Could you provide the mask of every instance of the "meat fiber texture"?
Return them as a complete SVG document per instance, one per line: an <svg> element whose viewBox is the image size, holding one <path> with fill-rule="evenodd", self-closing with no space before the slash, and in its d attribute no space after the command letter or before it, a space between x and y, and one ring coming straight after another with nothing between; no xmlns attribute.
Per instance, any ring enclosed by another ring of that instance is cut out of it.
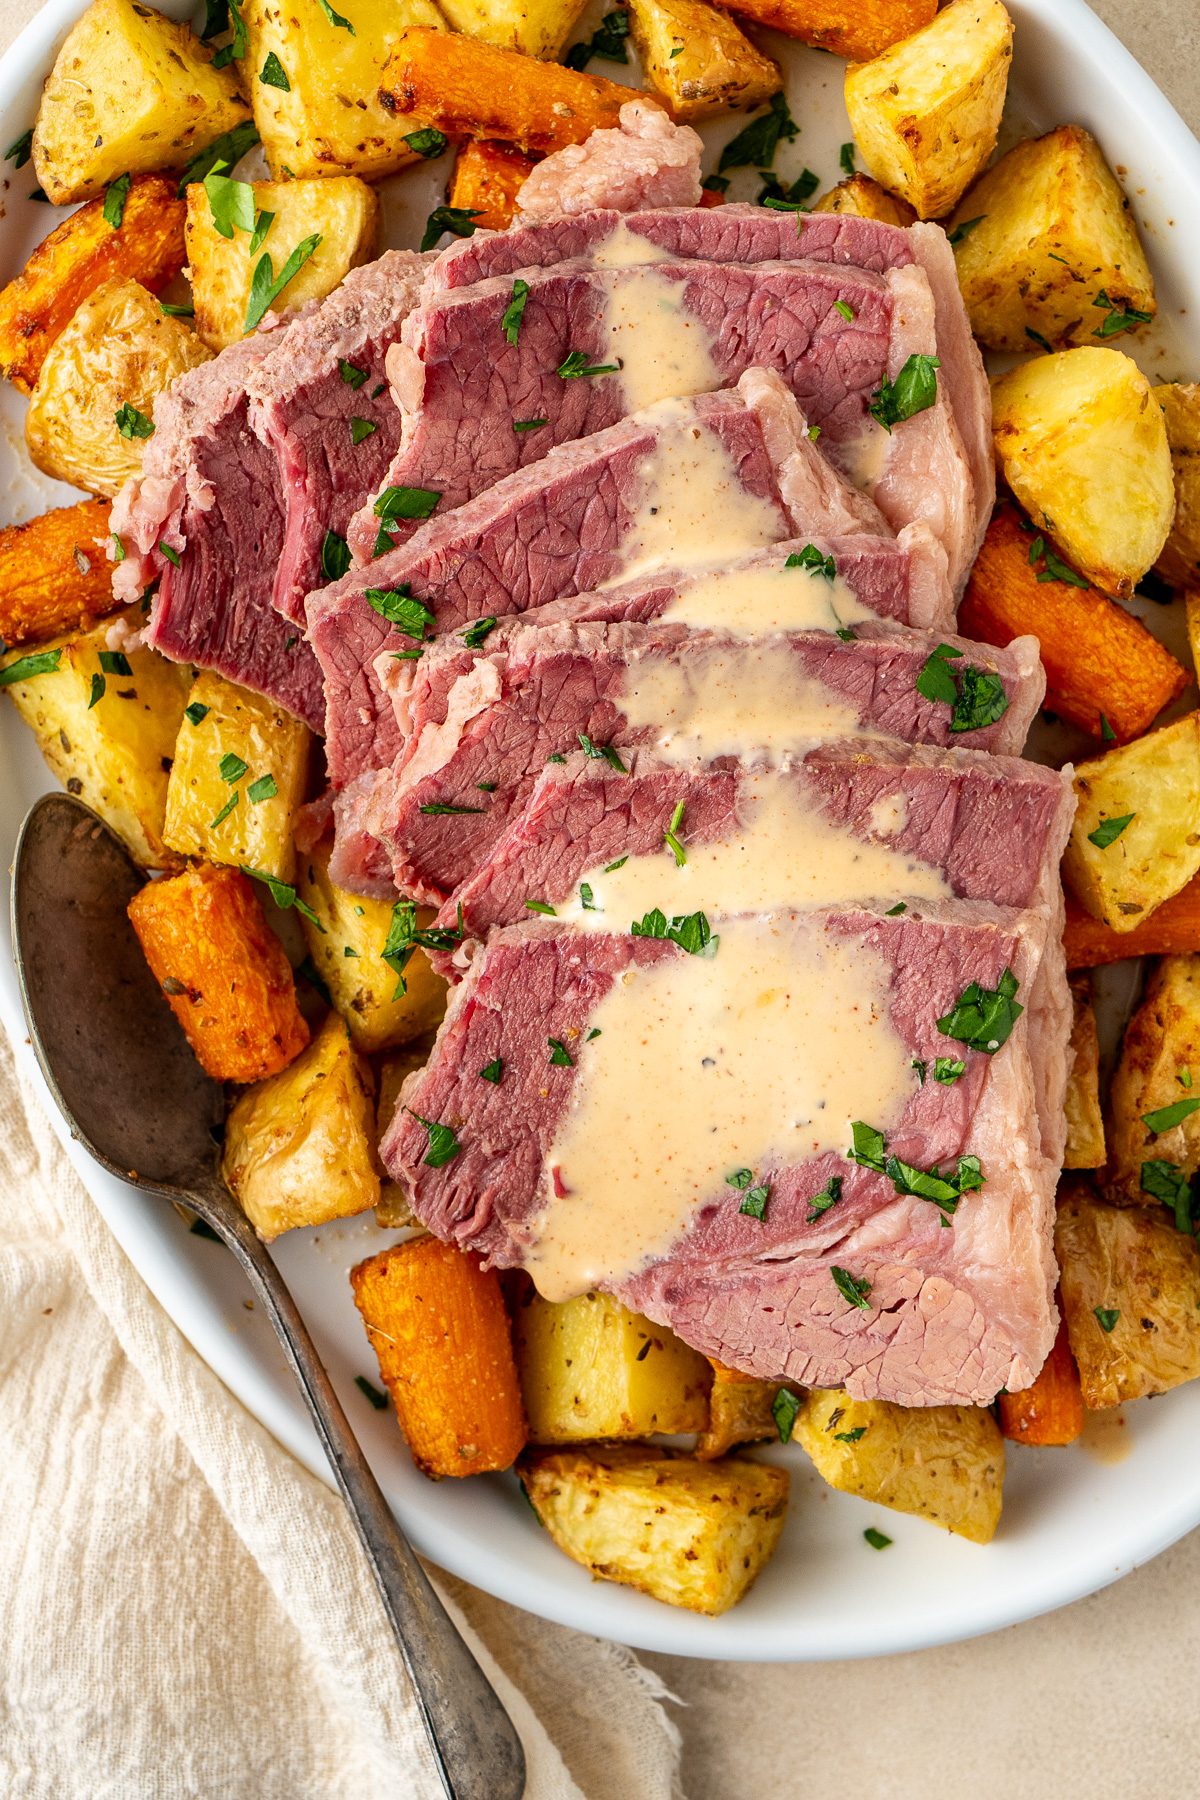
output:
<svg viewBox="0 0 1200 1800"><path fill-rule="evenodd" d="M459 977L491 929L526 921L528 896L558 908L574 898L580 882L621 858L660 855L673 862L664 840L682 802L688 854L706 843L730 840L745 827L766 779L794 784L805 804L864 843L878 843L940 871L956 898L1036 911L1057 919L1061 893L1058 869L1075 809L1070 776L1017 758L853 738L824 742L801 754L762 765L728 757L719 763L679 767L643 749L630 753L624 774L602 759L576 751L560 764L548 763L537 777L527 804L495 846L445 903L436 925L461 935L460 950L434 954L442 974ZM902 884L888 903L906 897Z"/></svg>
<svg viewBox="0 0 1200 1800"><path fill-rule="evenodd" d="M351 271L329 299L308 309L281 335L277 351L255 367L246 384L250 399L250 424L258 437L278 458L285 523L282 550L274 576L273 603L284 616L304 629L304 596L322 583L322 545L329 530L344 538L352 516L381 485L400 443L401 418L386 384L385 356L417 300L432 258L407 251L390 251L376 261Z"/></svg>
<svg viewBox="0 0 1200 1800"><path fill-rule="evenodd" d="M669 733L667 718L631 726L626 710L631 689L664 680L694 708L714 673L730 688L795 694L795 711L774 743L755 745L753 716L740 723L735 753L748 755L758 748L777 754L808 738L842 734L847 711L855 734L1018 755L1045 690L1036 639L1018 639L1006 650L879 625L859 624L849 642L830 632L780 633L751 640L672 623L539 625L520 618L499 627L481 652L447 641L422 657L407 703L409 732L399 764L354 795L353 825L381 841L392 858L395 886L415 899L439 906L491 852L525 805L548 758L578 749L583 735L595 746L632 749L660 744ZM999 674L1008 704L999 720L979 730L951 733L951 704L922 696L916 682L934 649L943 643L958 650L965 665ZM709 739L693 755L721 754Z"/></svg>
<svg viewBox="0 0 1200 1800"><path fill-rule="evenodd" d="M408 543L307 598L308 636L325 674L327 758L331 782L338 789L393 763L403 745L390 694L401 684L406 664L393 660L413 643L389 623L365 596L404 590L434 613L431 632L439 637L484 616L503 617L621 580L629 557L637 555L636 524L650 458L696 428L714 433L728 455L738 490L749 501L764 499L778 511L777 539L869 533L887 539L891 529L871 502L838 476L807 437L803 414L777 374L751 369L733 391L655 406L594 436L558 447L533 467L519 471L447 516L432 518ZM932 616L946 604L946 579L939 571L939 549L917 532L910 541Z"/></svg>
<svg viewBox="0 0 1200 1800"><path fill-rule="evenodd" d="M280 332L258 332L181 377L156 404L156 430L146 447L142 474L127 482L116 499L110 523L126 554L114 567L114 591L124 600L136 599L157 576L158 582L143 640L173 660L211 669L272 699L320 733L325 725L320 665L303 637L272 605L273 581L284 543L284 519L278 459L250 430L246 383L280 345ZM162 544L174 551L179 566L163 553Z"/></svg>
<svg viewBox="0 0 1200 1800"><path fill-rule="evenodd" d="M1043 1155L1027 1013L991 1057L943 1036L935 1025L972 981L993 989L1007 967L1029 994L1047 941L1044 917L959 900L916 917L884 917L866 910L770 915L772 926L809 940L857 938L890 966L889 1021L913 1061L962 1058L966 1072L952 1085L916 1080L888 1150L918 1169L945 1166L962 1153L980 1157L985 1186L962 1197L949 1230L932 1203L898 1195L890 1179L834 1153L757 1169L771 1193L763 1221L742 1214L735 1188L705 1195L679 1239L637 1271L592 1282L673 1331L706 1355L762 1378L779 1377L907 1405L988 1404L1003 1385L1013 1392L1031 1384L1057 1328L1051 1236L1057 1167ZM429 1064L407 1080L380 1154L424 1225L501 1267L522 1264L536 1238L538 1215L555 1194L553 1151L556 1129L568 1110L594 1009L626 970L686 954L668 941L582 933L550 921L496 930L454 993ZM456 1132L458 1153L437 1169L428 1165L426 1119ZM870 1285L866 1310L849 1304L831 1278L833 1266ZM843 1181L841 1200L809 1224L810 1202L833 1176ZM577 1047L574 1066L550 1065L545 1047L550 1037ZM482 1082L476 1072L500 1057L503 1082Z"/></svg>
<svg viewBox="0 0 1200 1800"><path fill-rule="evenodd" d="M648 287L651 312L661 305L664 285L670 288L681 334L691 328L709 348L713 389L731 386L751 366L778 371L826 445L856 436L892 355L892 303L887 280L871 272L824 262L726 262L685 260L632 268L599 268L569 263L529 272L519 331L505 324L515 287L507 276L436 294L410 314L386 360L393 393L404 417L401 447L381 485L439 495L440 512L462 504L509 475L542 459L555 446L606 429L637 408L639 384L622 373L566 378L558 372L572 355L583 355L587 366L612 368L619 355L605 320L614 303L636 307L635 290ZM381 519L369 503L352 520L347 539L357 563L370 562L380 541ZM417 528L413 520L386 520L384 544L401 542ZM637 362L637 326L624 349L627 364ZM539 419L539 428L518 431L516 424ZM919 269L909 278L928 289Z"/></svg>
<svg viewBox="0 0 1200 1800"><path fill-rule="evenodd" d="M700 162L704 143L692 128L675 125L658 105L640 97L620 107L619 128L594 131L583 144L566 146L535 167L517 195L516 214L521 224L587 212L599 206L614 207L623 214L670 206L698 207L701 196Z"/></svg>

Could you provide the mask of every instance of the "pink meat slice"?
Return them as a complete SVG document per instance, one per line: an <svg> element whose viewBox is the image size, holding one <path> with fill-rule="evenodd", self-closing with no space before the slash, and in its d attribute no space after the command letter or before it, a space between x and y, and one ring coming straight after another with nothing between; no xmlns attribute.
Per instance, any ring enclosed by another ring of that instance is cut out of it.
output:
<svg viewBox="0 0 1200 1800"><path fill-rule="evenodd" d="M619 128L594 131L583 144L566 146L537 165L517 195L517 219L523 224L611 206L624 214L667 206L698 206L701 194L700 165L703 143L696 131L673 124L661 107L640 96L620 108Z"/></svg>

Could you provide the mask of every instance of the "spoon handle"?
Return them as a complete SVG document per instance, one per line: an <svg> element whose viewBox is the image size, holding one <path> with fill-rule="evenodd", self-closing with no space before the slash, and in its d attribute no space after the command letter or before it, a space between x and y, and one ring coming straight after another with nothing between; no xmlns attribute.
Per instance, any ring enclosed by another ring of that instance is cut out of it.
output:
<svg viewBox="0 0 1200 1800"><path fill-rule="evenodd" d="M298 1381L371 1568L422 1713L436 1763L449 1800L520 1800L525 1790L525 1759L520 1740L504 1707L434 1591L413 1550L399 1528L358 1443L301 1316L273 1258L246 1221L245 1231L230 1226L223 1206L206 1207L199 1195L187 1197L239 1258L267 1312Z"/></svg>

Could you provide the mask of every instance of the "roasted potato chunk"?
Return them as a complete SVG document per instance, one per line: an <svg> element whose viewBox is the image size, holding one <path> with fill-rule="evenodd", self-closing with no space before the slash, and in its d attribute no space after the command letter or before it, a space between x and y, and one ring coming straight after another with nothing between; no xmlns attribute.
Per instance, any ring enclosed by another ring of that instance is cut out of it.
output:
<svg viewBox="0 0 1200 1800"><path fill-rule="evenodd" d="M913 1513L976 1543L989 1543L999 1522L1005 1466L1003 1439L988 1408L941 1406L908 1409L888 1402L855 1400L842 1389L811 1391L796 1418L794 1434L830 1486L894 1510Z"/></svg>
<svg viewBox="0 0 1200 1800"><path fill-rule="evenodd" d="M1126 598L1163 550L1175 512L1174 483L1163 413L1151 397L1149 384L1132 359L1115 350L1094 347L1038 357L992 380L993 430L997 465L1016 497L1038 527L1053 538L1067 560L1105 592Z"/></svg>
<svg viewBox="0 0 1200 1800"><path fill-rule="evenodd" d="M526 1442L526 1426L498 1272L482 1268L478 1258L428 1235L401 1244L358 1265L350 1274L355 1301L362 1316L401 1427L417 1467L433 1480L509 1468Z"/></svg>
<svg viewBox="0 0 1200 1800"><path fill-rule="evenodd" d="M354 1053L343 1020L331 1012L315 1037L286 1068L249 1088L238 1100L227 1120L222 1160L222 1177L261 1237L269 1241L287 1229L320 1224L365 1211L376 1204L381 1189L375 1153L373 1079L369 1065Z"/></svg>
<svg viewBox="0 0 1200 1800"><path fill-rule="evenodd" d="M563 1303L551 1303L540 1296L529 1282L513 1315L514 1349L532 1442L547 1444L642 1437L649 1434L700 1431L707 1425L710 1363L669 1331L634 1313L609 1296L591 1292Z"/></svg>
<svg viewBox="0 0 1200 1800"><path fill-rule="evenodd" d="M103 218L104 199L93 200L73 214L38 246L20 274L0 292L0 374L24 393L31 393L49 348L87 298L111 279L133 280L152 293L158 293L181 271L186 258L184 239L185 203L176 197L174 184L157 175L134 179L126 198L120 226L115 228Z"/></svg>
<svg viewBox="0 0 1200 1800"><path fill-rule="evenodd" d="M1162 409L1172 462L1176 502L1174 522L1156 566L1157 572L1174 587L1200 587L1200 384L1169 383L1152 389L1152 396Z"/></svg>
<svg viewBox="0 0 1200 1800"><path fill-rule="evenodd" d="M426 1064L432 1050L435 1033L428 1033L381 1060L378 1067L377 1140L381 1142L393 1118L402 1085L408 1075ZM415 1228L424 1230L411 1211L404 1189L389 1177L385 1169L383 1173L380 1200L376 1207L376 1223L384 1228Z"/></svg>
<svg viewBox="0 0 1200 1800"><path fill-rule="evenodd" d="M272 701L207 670L197 676L190 693L187 713L179 728L167 798L165 837L169 847L181 853L245 867L290 884L294 869L293 821L305 794L311 743L309 729Z"/></svg>
<svg viewBox="0 0 1200 1800"><path fill-rule="evenodd" d="M345 173L374 181L421 160L422 151L406 141L422 128L419 120L398 120L379 104L379 80L396 38L407 24L444 30L444 18L433 0L355 0L353 34L334 22L319 0L294 0L286 7L277 0L249 0L242 12L250 39L245 66L257 73L250 85L255 120L274 178L303 178Z"/></svg>
<svg viewBox="0 0 1200 1800"><path fill-rule="evenodd" d="M338 888L329 878L330 839L326 839L307 855L300 856L296 885L301 898L316 916L316 923L302 914L301 921L312 959L328 988L335 1007L346 1020L356 1049L367 1054L400 1045L429 1031L440 1022L446 1007L447 981L433 972L424 949L415 947L399 980L394 969L382 961L396 909L391 903L356 896ZM436 914L423 908L412 916L418 929L429 926Z"/></svg>
<svg viewBox="0 0 1200 1800"><path fill-rule="evenodd" d="M827 192L815 204L812 211L820 213L840 213L877 220L905 228L916 220L916 213L908 202L890 193L871 177L856 173Z"/></svg>
<svg viewBox="0 0 1200 1800"><path fill-rule="evenodd" d="M249 117L234 67L214 69L211 51L187 28L134 0L94 0L65 40L44 88L31 148L38 181L54 205L89 199L126 172L181 171L197 152Z"/></svg>
<svg viewBox="0 0 1200 1800"><path fill-rule="evenodd" d="M214 355L184 320L166 315L156 299L136 282L119 278L104 285L82 304L46 354L26 415L25 434L32 459L44 472L91 492L113 498L127 479L141 472L145 440L153 433L154 402L176 378Z"/></svg>
<svg viewBox="0 0 1200 1800"><path fill-rule="evenodd" d="M1152 909L1181 890L1200 870L1200 714L1192 713L1134 742L1077 765L1075 780L1078 808L1063 863L1064 874L1082 905L1116 931L1131 931Z"/></svg>
<svg viewBox="0 0 1200 1800"><path fill-rule="evenodd" d="M868 63L846 69L845 100L855 140L870 175L907 201L921 219L940 218L950 211L987 162L995 146L1011 62L1012 23L1000 0L953 0L931 22Z"/></svg>
<svg viewBox="0 0 1200 1800"><path fill-rule="evenodd" d="M115 610L111 567L104 552L109 539L108 521L110 508L106 501L91 500L43 514L23 525L11 526L0 532L0 636L10 648L75 628L89 629L94 620Z"/></svg>
<svg viewBox="0 0 1200 1800"><path fill-rule="evenodd" d="M1066 1446L1075 1441L1083 1430L1085 1415L1080 1379L1071 1351L1064 1318L1060 1323L1055 1342L1035 1382L1028 1388L1013 1394L1003 1393L996 1400L1002 1434L1008 1439L1034 1446Z"/></svg>
<svg viewBox="0 0 1200 1800"><path fill-rule="evenodd" d="M167 773L189 686L189 672L148 649L112 654L106 648L107 624L39 647L37 654L20 653L4 657L0 677L21 716L32 728L47 764L69 790L92 808L115 830L140 866L161 868L176 864L163 835Z"/></svg>
<svg viewBox="0 0 1200 1800"><path fill-rule="evenodd" d="M279 939L269 930L248 878L235 870L200 864L173 878L149 882L133 897L128 910L147 960L203 1068L215 1079L249 1083L282 1070L309 1043L309 1030L297 1008L291 970Z"/></svg>
<svg viewBox="0 0 1200 1800"><path fill-rule="evenodd" d="M443 11L454 32L493 45L514 50L538 59L553 60L560 56L586 0L445 0Z"/></svg>
<svg viewBox="0 0 1200 1800"><path fill-rule="evenodd" d="M273 280L282 277L295 253L304 257L298 269L270 303L276 311L328 296L352 268L371 260L375 253L379 205L375 191L356 177L252 183L254 216L270 215L271 222L253 256L250 252L251 235L235 226L229 239L217 231L207 190L199 183L188 187L186 238L194 294L196 330L207 344L217 351L239 341L257 320L251 305L254 279L265 258L269 258Z"/></svg>
<svg viewBox="0 0 1200 1800"><path fill-rule="evenodd" d="M1117 1207L1099 1198L1080 1181L1060 1194L1056 1231L1056 1249L1061 1271L1061 1292L1071 1349L1078 1367L1085 1406L1095 1411L1146 1395L1162 1393L1200 1374L1200 1256L1194 1236L1176 1229L1170 1214L1161 1207Z"/></svg>
<svg viewBox="0 0 1200 1800"><path fill-rule="evenodd" d="M1166 901L1131 931L1119 933L1087 912L1069 889L1066 893L1066 921L1064 943L1068 969L1091 969L1138 956L1185 954L1200 951L1200 877L1196 877L1176 895Z"/></svg>
<svg viewBox="0 0 1200 1800"><path fill-rule="evenodd" d="M1149 977L1140 1006L1126 1029L1120 1060L1110 1088L1108 1127L1109 1160L1105 1173L1105 1192L1113 1202L1143 1205L1171 1190L1176 1169L1189 1179L1200 1169L1200 955L1165 956ZM1146 1164L1167 1163L1171 1168L1150 1173L1151 1188L1144 1187Z"/></svg>
<svg viewBox="0 0 1200 1800"><path fill-rule="evenodd" d="M1022 141L986 172L960 203L950 225L960 285L975 335L991 349L1020 353L1043 341L1055 350L1113 336L1122 318L1131 326L1144 322L1131 314L1155 315L1156 307L1152 279L1125 196L1093 136L1081 127L1067 124L1041 138Z"/></svg>
<svg viewBox="0 0 1200 1800"><path fill-rule="evenodd" d="M513 223L516 197L536 163L512 145L482 140L463 145L457 154L449 204L457 209L472 209L477 215L475 222L478 229L505 230Z"/></svg>
<svg viewBox="0 0 1200 1800"><path fill-rule="evenodd" d="M1066 1091L1067 1141L1063 1167L1069 1169L1094 1169L1103 1165L1106 1155L1105 1134L1099 1095L1099 1045L1089 977L1076 975L1070 982L1073 1006L1073 1022L1070 1045L1073 1060Z"/></svg>
<svg viewBox="0 0 1200 1800"><path fill-rule="evenodd" d="M857 5L851 0L740 0L730 9L832 54L860 62L870 60L930 22L935 16L938 0L863 0Z"/></svg>
<svg viewBox="0 0 1200 1800"><path fill-rule="evenodd" d="M699 0L629 0L630 32L649 86L677 122L691 123L741 107L757 107L782 88L782 76L777 64L757 50L724 12Z"/></svg>
<svg viewBox="0 0 1200 1800"><path fill-rule="evenodd" d="M712 1362L713 1381L709 1397L709 1419L707 1427L697 1440L694 1453L699 1460L713 1460L734 1447L756 1441L777 1439L781 1433L774 1409L782 1388L798 1395L800 1391L788 1382L763 1381L717 1363Z"/></svg>
<svg viewBox="0 0 1200 1800"><path fill-rule="evenodd" d="M717 1617L742 1599L778 1545L786 1512L790 1476L784 1470L737 1456L704 1462L651 1446L614 1446L607 1448L527 1452L518 1462L518 1472L535 1512L558 1546L597 1577L630 1585L663 1602Z"/></svg>

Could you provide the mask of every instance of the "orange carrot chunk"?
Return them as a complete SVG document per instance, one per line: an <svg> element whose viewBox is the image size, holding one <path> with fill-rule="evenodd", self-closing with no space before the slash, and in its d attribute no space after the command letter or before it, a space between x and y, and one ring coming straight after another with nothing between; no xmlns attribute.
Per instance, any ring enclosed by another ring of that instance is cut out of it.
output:
<svg viewBox="0 0 1200 1800"><path fill-rule="evenodd" d="M452 208L474 209L478 215L475 220L476 227L503 231L513 223L516 197L536 163L513 145L489 140L469 142L459 150L455 164L450 200Z"/></svg>
<svg viewBox="0 0 1200 1800"><path fill-rule="evenodd" d="M1017 1393L1000 1395L998 1401L999 1419L1003 1435L1011 1440L1039 1446L1066 1446L1078 1438L1084 1426L1084 1406L1079 1374L1069 1345L1065 1319L1061 1319L1054 1345L1033 1386Z"/></svg>
<svg viewBox="0 0 1200 1800"><path fill-rule="evenodd" d="M78 626L88 630L93 622L113 611L118 603L112 588L112 566L106 556L110 502L96 499L52 510L28 522L0 530L0 636L9 647L52 637Z"/></svg>

